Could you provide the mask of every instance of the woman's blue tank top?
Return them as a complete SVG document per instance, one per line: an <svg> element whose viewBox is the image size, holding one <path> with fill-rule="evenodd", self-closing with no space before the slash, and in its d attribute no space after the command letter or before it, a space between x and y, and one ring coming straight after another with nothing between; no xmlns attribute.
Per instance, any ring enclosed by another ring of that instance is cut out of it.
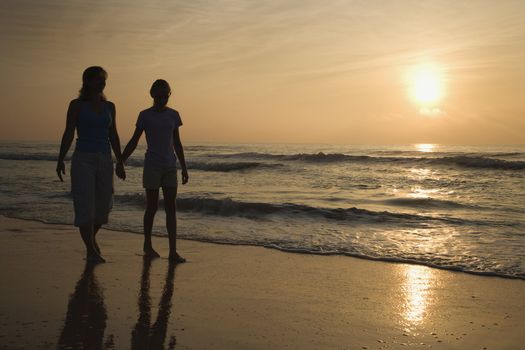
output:
<svg viewBox="0 0 525 350"><path fill-rule="evenodd" d="M80 109L77 120L77 134L78 136L75 150L80 152L99 153L103 153L107 154L111 152L109 136L109 129L113 119L108 103L104 103L101 113L97 114L87 101L81 101Z"/></svg>

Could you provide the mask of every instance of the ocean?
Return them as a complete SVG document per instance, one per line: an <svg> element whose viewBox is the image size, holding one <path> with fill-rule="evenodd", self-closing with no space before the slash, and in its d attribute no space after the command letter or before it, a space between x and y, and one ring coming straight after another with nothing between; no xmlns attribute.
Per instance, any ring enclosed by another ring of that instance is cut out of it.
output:
<svg viewBox="0 0 525 350"><path fill-rule="evenodd" d="M525 146L450 146L430 144L386 146L287 144L186 144L185 151L190 177L188 185L179 185L178 203L178 238L218 243L261 246L285 251L311 254L344 255L378 260L413 263L471 273L525 279ZM0 184L0 215L52 223L73 224L73 208L70 193L69 160L66 164L65 182L59 182L55 172L59 144L43 143L3 142L0 146L1 179ZM107 229L141 233L145 198L141 184L142 168L145 146L139 146L126 165L127 180L115 179L114 206ZM155 220L154 235L166 236L165 218L161 203Z"/></svg>

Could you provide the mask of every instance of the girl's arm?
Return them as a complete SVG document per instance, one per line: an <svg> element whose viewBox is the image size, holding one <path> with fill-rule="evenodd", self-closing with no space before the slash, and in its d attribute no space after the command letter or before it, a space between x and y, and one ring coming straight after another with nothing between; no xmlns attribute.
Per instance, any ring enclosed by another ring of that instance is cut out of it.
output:
<svg viewBox="0 0 525 350"><path fill-rule="evenodd" d="M182 172L182 184L186 184L189 180L189 176L187 170L184 154L183 147L180 138L179 129L177 128L176 127L173 133L174 149L181 166Z"/></svg>
<svg viewBox="0 0 525 350"><path fill-rule="evenodd" d="M126 177L122 159L121 148L119 136L117 131L116 120L116 110L115 105L111 102L107 102L110 104L111 112L113 116L113 122L111 123L109 136L111 145L117 161L116 174L118 177L124 180Z"/></svg>
<svg viewBox="0 0 525 350"><path fill-rule="evenodd" d="M134 134L126 146L122 155L122 159L124 163L134 151L136 148L141 136L143 132L143 130L139 128L135 128Z"/></svg>
<svg viewBox="0 0 525 350"><path fill-rule="evenodd" d="M65 167L64 160L67 153L73 141L77 119L78 112L79 106L78 100L72 100L69 105L67 113L65 129L62 137L59 155L58 157L56 171L60 181L63 181L62 175L65 175Z"/></svg>

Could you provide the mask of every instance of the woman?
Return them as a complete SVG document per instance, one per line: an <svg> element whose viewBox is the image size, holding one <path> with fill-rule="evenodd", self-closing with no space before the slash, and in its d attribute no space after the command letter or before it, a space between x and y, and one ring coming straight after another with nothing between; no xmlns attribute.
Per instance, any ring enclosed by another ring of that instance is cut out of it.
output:
<svg viewBox="0 0 525 350"><path fill-rule="evenodd" d="M94 66L86 69L83 74L79 97L71 101L68 109L65 129L62 139L56 170L58 176L62 182L65 171L64 159L72 143L76 128L77 134L77 141L71 164L71 190L74 202L75 219L74 223L79 229L87 251L86 260L96 262L105 262L101 255L100 249L95 238L96 234L102 225L108 222L108 214L112 207L113 185L113 163L110 152L112 147L117 161L116 175L122 179L126 178L121 155L120 142L116 126L116 120L115 105L106 99L103 93L106 84L107 72L101 67Z"/></svg>
<svg viewBox="0 0 525 350"><path fill-rule="evenodd" d="M143 186L146 192L147 206L144 217L144 252L147 257L159 257L158 253L152 248L151 235L154 217L157 210L159 197L159 188L162 186L166 216L166 224L169 240L169 260L178 263L186 261L178 253L176 249L176 233L177 229L175 200L177 192L177 175L176 162L178 158L182 171L182 184L186 184L189 178L186 166L183 149L179 133L179 128L182 124L179 112L166 106L171 94L171 88L165 80L159 79L154 82L150 90L150 94L154 101L154 105L139 114L134 134L123 152L124 162L133 153L143 132L146 132L147 150L145 157L143 173Z"/></svg>

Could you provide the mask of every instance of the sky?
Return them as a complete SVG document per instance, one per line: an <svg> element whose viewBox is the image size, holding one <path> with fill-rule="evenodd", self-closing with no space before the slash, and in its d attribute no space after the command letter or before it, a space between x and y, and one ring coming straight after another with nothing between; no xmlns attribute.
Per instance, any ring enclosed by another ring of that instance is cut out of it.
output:
<svg viewBox="0 0 525 350"><path fill-rule="evenodd" d="M184 142L253 143L407 144L412 143L479 144L525 144L525 38L525 1L473 1L370 0L366 1L312 0L218 0L214 1L134 0L0 0L0 140L37 140L59 142L63 131L68 103L77 96L83 69L98 64L109 72L105 94L117 106L117 125L123 145L130 138L139 112L152 104L148 92L153 80L160 78L168 80L173 90L170 106L180 111L184 124L180 132ZM420 87L417 82L430 74L429 80ZM435 96L427 102L421 94Z"/></svg>

